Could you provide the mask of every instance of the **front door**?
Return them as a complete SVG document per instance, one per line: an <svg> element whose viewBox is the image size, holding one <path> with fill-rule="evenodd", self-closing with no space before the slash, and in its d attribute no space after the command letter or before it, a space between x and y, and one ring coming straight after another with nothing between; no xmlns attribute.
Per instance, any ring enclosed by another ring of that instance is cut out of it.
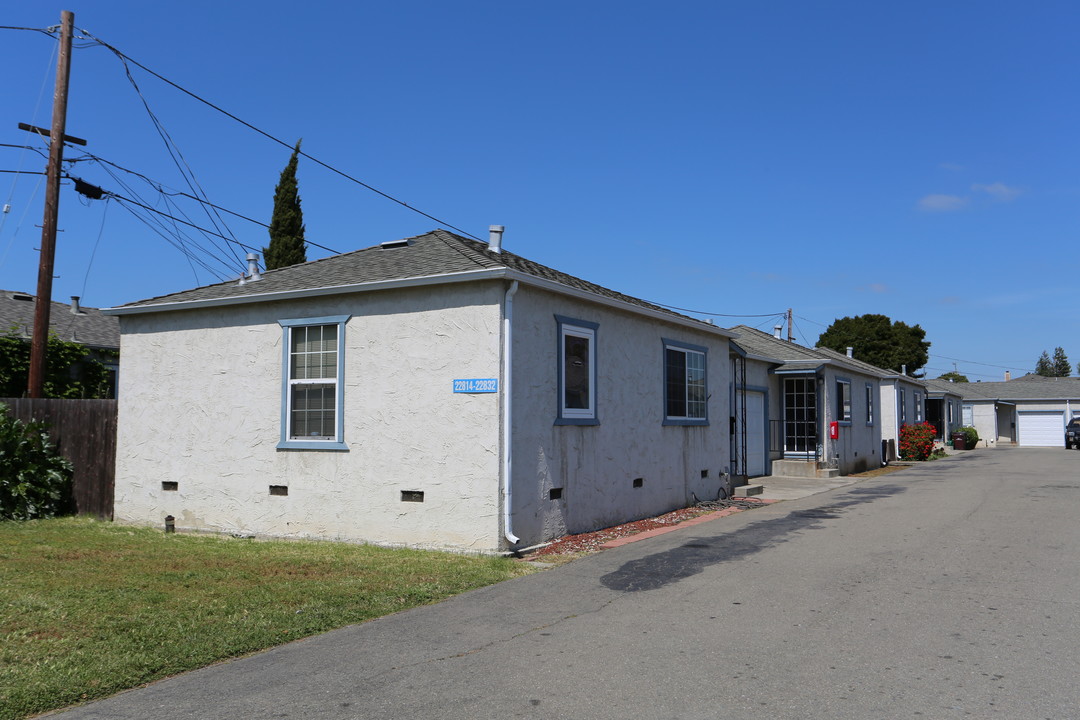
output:
<svg viewBox="0 0 1080 720"><path fill-rule="evenodd" d="M816 379L812 376L803 378L784 378L785 457L807 457L816 456L817 444L817 406Z"/></svg>

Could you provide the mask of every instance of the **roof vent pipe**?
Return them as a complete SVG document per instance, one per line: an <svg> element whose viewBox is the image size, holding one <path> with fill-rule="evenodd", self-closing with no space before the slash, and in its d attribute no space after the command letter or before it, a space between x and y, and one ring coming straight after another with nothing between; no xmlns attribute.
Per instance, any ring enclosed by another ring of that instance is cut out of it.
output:
<svg viewBox="0 0 1080 720"><path fill-rule="evenodd" d="M848 358L853 358L853 347L849 346L846 349L846 354Z"/></svg>
<svg viewBox="0 0 1080 720"><path fill-rule="evenodd" d="M258 264L259 257L258 254L251 252L246 255L248 266L249 281L257 281L261 279Z"/></svg>
<svg viewBox="0 0 1080 720"><path fill-rule="evenodd" d="M71 296L71 313L76 315L80 314L80 296Z"/></svg>
<svg viewBox="0 0 1080 720"><path fill-rule="evenodd" d="M1006 381L1010 381L1011 379L1011 372L1007 369L1004 374L1004 380Z"/></svg>
<svg viewBox="0 0 1080 720"><path fill-rule="evenodd" d="M907 375L907 365L903 363L901 371L901 374L905 376Z"/></svg>
<svg viewBox="0 0 1080 720"><path fill-rule="evenodd" d="M489 238L488 247L489 251L496 253L501 253L501 249L502 235L505 229L505 227L501 225L489 225Z"/></svg>
<svg viewBox="0 0 1080 720"><path fill-rule="evenodd" d="M773 337L777 339L782 339L782 334L783 326L779 324L774 326L773 331Z"/></svg>

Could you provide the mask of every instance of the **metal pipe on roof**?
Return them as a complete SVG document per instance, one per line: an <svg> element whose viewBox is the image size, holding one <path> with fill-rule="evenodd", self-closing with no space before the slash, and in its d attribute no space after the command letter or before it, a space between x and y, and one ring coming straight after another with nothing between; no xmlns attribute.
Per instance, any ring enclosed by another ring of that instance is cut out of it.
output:
<svg viewBox="0 0 1080 720"><path fill-rule="evenodd" d="M501 253L501 249L502 235L505 229L505 227L501 225L489 225L489 235L488 250L495 253Z"/></svg>

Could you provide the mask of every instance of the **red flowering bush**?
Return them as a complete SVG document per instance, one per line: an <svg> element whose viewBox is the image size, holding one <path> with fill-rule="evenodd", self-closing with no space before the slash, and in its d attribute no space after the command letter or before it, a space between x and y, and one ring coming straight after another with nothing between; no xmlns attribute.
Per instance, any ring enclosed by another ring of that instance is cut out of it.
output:
<svg viewBox="0 0 1080 720"><path fill-rule="evenodd" d="M902 425L900 431L899 453L902 460L927 460L934 449L936 430L934 426L927 422L917 424L912 425L906 424Z"/></svg>

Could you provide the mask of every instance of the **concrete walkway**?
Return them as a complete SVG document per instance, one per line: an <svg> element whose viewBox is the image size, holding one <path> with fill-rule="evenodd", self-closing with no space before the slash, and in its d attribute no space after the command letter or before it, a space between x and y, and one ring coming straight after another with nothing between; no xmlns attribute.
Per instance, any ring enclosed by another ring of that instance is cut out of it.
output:
<svg viewBox="0 0 1080 720"><path fill-rule="evenodd" d="M753 496L757 499L779 501L797 499L824 492L856 483L865 479L860 477L842 476L831 478L817 478L773 476L754 478L751 482L762 485L764 489L763 493Z"/></svg>

